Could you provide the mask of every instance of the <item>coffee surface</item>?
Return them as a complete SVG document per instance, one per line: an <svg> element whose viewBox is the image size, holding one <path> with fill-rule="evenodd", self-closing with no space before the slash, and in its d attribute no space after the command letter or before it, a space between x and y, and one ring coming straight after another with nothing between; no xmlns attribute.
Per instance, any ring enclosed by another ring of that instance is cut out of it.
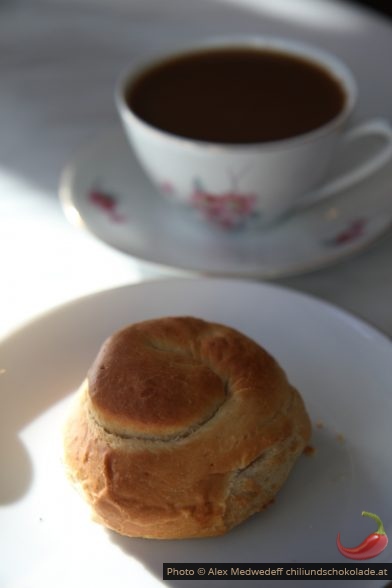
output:
<svg viewBox="0 0 392 588"><path fill-rule="evenodd" d="M306 133L323 125L332 119L342 110L345 100L345 93L340 84L322 67L310 61L278 51L246 48L227 48L201 51L169 59L145 71L125 92L128 105L138 117L158 128L175 135L198 140L222 143L249 143L275 141Z"/></svg>

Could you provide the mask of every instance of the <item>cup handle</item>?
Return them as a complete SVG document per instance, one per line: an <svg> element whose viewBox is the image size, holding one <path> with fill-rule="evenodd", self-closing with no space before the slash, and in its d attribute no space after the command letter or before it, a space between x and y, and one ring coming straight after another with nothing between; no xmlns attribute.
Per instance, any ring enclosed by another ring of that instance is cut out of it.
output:
<svg viewBox="0 0 392 588"><path fill-rule="evenodd" d="M298 204L301 207L316 203L334 195L343 190L363 180L383 167L392 157L392 128L389 122L385 119L372 119L361 124L345 132L342 137L342 143L345 145L371 137L382 138L384 142L380 149L371 157L365 162L341 174L314 191L301 198Z"/></svg>

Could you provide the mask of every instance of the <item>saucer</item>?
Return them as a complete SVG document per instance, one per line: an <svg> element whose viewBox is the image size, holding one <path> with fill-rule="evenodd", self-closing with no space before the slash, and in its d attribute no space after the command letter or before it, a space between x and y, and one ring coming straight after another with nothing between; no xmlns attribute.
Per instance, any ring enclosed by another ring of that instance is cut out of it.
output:
<svg viewBox="0 0 392 588"><path fill-rule="evenodd" d="M200 220L192 210L173 204L158 194L141 169L121 130L116 129L83 148L64 170L60 184L60 199L66 216L72 224L85 229L110 246L142 260L163 266L211 275L271 279L295 275L316 270L339 261L366 248L389 229L392 223L392 202L391 198L392 164L387 166L366 180L333 198L288 217L268 229L227 231L213 227ZM365 154L350 152L338 158L340 168Z"/></svg>

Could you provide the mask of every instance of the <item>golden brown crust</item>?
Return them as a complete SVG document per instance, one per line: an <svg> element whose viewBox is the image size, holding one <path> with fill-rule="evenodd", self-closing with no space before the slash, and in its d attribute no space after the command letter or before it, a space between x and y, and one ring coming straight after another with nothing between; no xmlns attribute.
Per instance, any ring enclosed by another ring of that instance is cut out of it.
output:
<svg viewBox="0 0 392 588"><path fill-rule="evenodd" d="M103 346L81 387L78 400L68 422L65 438L65 457L70 475L81 488L100 522L124 535L163 538L199 537L222 534L252 514L266 507L275 496L310 438L310 422L300 395L289 383L283 371L272 357L256 343L233 329L189 317L173 317L139 323L114 334Z"/></svg>

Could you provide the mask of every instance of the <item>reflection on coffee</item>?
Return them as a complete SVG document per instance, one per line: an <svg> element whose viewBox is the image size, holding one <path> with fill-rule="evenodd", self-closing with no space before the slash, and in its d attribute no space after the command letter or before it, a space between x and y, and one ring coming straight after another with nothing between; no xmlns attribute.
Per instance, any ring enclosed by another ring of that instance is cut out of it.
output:
<svg viewBox="0 0 392 588"><path fill-rule="evenodd" d="M342 110L345 102L345 93L338 81L324 68L304 58L268 49L238 48L228 48L203 50L167 60L143 72L126 92L127 103L134 113L153 126L176 135L197 140L224 143L249 143L273 141L285 139L314 130L331 120Z"/></svg>

